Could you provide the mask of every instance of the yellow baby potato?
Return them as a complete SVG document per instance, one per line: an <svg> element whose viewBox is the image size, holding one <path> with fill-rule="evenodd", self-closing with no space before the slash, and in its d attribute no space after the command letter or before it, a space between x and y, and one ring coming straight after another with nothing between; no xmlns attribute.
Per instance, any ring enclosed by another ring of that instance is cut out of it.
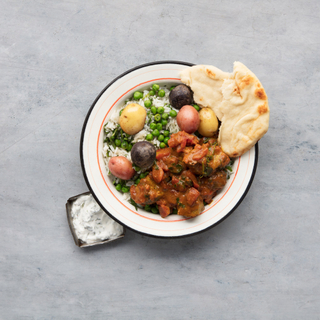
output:
<svg viewBox="0 0 320 320"><path fill-rule="evenodd" d="M198 132L203 136L208 137L212 137L214 134L218 129L218 121L216 116L212 109L208 108L202 108L199 112L200 122L199 129L198 127Z"/></svg>
<svg viewBox="0 0 320 320"><path fill-rule="evenodd" d="M145 123L146 117L146 111L143 107L138 104L134 103L131 103L124 108L121 114L119 122L121 127L124 132L130 135L133 135L137 133L143 129Z"/></svg>

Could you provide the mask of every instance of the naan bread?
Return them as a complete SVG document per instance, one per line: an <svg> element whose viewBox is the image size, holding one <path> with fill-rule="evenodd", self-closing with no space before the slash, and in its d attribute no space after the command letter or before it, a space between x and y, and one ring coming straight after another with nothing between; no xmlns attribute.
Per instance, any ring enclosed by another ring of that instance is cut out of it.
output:
<svg viewBox="0 0 320 320"><path fill-rule="evenodd" d="M223 98L222 94L221 89L224 79L228 79L232 77L232 74L224 72L217 68L213 66L203 65L197 65L191 67L187 69L182 70L180 74L181 81L187 85L191 88L194 94L194 100L199 106L204 107L209 107L215 110L221 103ZM215 112L219 119L222 114Z"/></svg>
<svg viewBox="0 0 320 320"><path fill-rule="evenodd" d="M234 62L234 79L225 80L221 88L223 96L222 102L217 108L219 114L222 114L218 142L221 146L224 152L231 157L237 157L243 154L254 146L259 139L267 132L269 124L269 109L267 96L264 89L258 79L246 66L239 62Z"/></svg>
<svg viewBox="0 0 320 320"><path fill-rule="evenodd" d="M219 132L218 141L225 153L232 157L236 157L240 156L250 149L268 130L269 122L269 109L267 96L261 84L256 76L245 66L239 62L235 62L233 74L226 73L214 67L201 65L192 67L181 72L181 81L190 86L194 93L194 98L195 102L204 107L208 107L212 108L221 123Z"/></svg>

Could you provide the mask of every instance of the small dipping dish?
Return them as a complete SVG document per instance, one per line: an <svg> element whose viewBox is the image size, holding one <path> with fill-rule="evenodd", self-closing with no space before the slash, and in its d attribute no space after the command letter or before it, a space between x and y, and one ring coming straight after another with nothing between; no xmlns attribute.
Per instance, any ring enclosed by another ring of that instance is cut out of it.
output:
<svg viewBox="0 0 320 320"><path fill-rule="evenodd" d="M68 199L66 204L66 208L68 223L73 237L76 245L79 247L87 247L102 244L109 243L115 240L123 238L125 234L125 228L109 217L109 215L102 210L96 202L90 192L87 192L74 196ZM90 230L86 233L90 233L90 237L87 242L85 239L81 239L79 228L79 220L76 224L74 219L76 214L78 215L80 207L85 210L83 218L83 223L86 226L81 226L83 232L85 230ZM97 239L94 239L95 235L95 231L91 229L98 220L100 232L103 228L102 222L106 222L106 228L114 229L114 232L109 235L105 232L105 237L101 236L97 236ZM94 217L95 211L90 218L90 209L94 209L98 210L97 214L100 214L103 218L98 217ZM105 217L103 213L107 215ZM73 207L75 209L73 212Z"/></svg>

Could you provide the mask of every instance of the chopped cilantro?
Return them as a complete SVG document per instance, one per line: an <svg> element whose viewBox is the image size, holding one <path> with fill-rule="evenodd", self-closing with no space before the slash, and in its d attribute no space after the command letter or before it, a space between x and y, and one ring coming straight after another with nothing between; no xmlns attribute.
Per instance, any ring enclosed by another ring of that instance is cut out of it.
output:
<svg viewBox="0 0 320 320"><path fill-rule="evenodd" d="M184 204L180 202L179 198L177 198L176 201L177 201L177 205L182 208L185 208L185 205Z"/></svg>
<svg viewBox="0 0 320 320"><path fill-rule="evenodd" d="M136 202L131 198L130 197L129 203L133 205L138 212L138 206Z"/></svg>

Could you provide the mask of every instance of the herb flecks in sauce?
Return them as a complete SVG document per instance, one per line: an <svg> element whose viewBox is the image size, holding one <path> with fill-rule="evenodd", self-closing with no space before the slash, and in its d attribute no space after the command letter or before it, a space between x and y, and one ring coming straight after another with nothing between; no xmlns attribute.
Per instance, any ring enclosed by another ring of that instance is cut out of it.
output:
<svg viewBox="0 0 320 320"><path fill-rule="evenodd" d="M132 186L130 190L132 199L138 204L143 206L156 204L161 216L165 217L171 213L176 213L188 217L194 217L200 214L204 207L204 203L210 203L218 191L226 184L227 178L225 171L225 167L229 164L230 160L228 156L216 145L216 140L211 138L205 143L194 136L183 132L175 133L168 142L169 148L158 150L155 163L150 174L145 178L141 179L138 185ZM148 198L144 197L148 193Z"/></svg>

